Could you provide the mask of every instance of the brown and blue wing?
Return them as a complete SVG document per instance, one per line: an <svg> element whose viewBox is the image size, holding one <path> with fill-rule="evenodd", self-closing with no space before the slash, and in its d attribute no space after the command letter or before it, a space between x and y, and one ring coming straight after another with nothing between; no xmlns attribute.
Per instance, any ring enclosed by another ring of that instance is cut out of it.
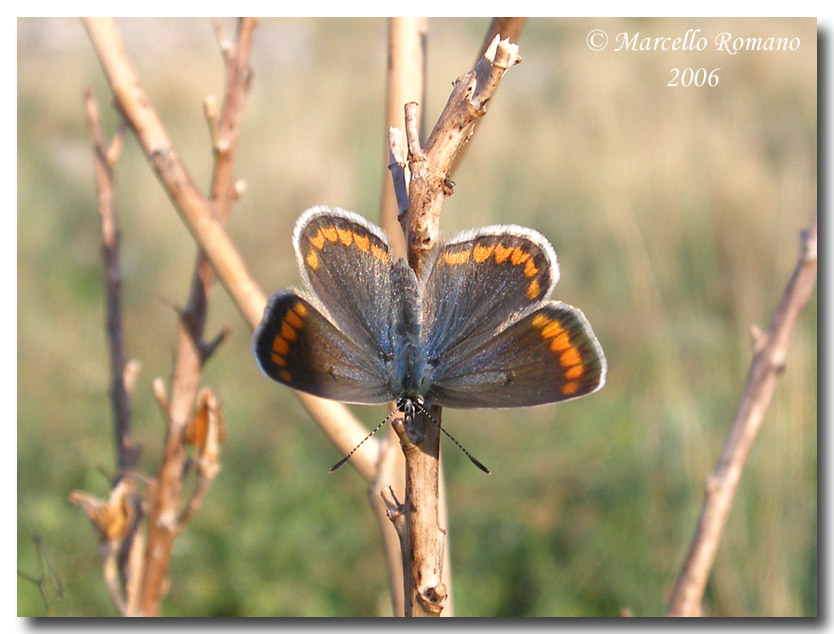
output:
<svg viewBox="0 0 834 634"><path fill-rule="evenodd" d="M292 290L277 292L270 298L262 320L253 337L252 350L260 368L269 377L291 388L321 397L350 403L367 404L381 403L391 399L391 388L384 364L375 352L359 345L349 338L334 325L310 302Z"/></svg>

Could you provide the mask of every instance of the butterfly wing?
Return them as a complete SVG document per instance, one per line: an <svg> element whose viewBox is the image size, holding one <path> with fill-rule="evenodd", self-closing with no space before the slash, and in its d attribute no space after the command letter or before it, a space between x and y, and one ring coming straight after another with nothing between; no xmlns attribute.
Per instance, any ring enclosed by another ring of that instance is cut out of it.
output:
<svg viewBox="0 0 834 634"><path fill-rule="evenodd" d="M423 311L427 330L425 338L426 352L429 363L441 363L467 353L472 341L480 342L488 338L512 316L548 297L559 277L555 252L547 240L539 233L522 227L509 225L488 227L460 234L440 250L426 284Z"/></svg>
<svg viewBox="0 0 834 634"><path fill-rule="evenodd" d="M384 364L375 352L359 346L331 323L313 303L291 290L277 292L270 298L262 320L255 332L252 345L253 353L261 370L269 377L291 388L321 397L350 403L369 404L381 403L391 399L391 389Z"/></svg>
<svg viewBox="0 0 834 634"><path fill-rule="evenodd" d="M581 311L564 303L548 302L539 307L528 310L522 317L507 324L490 337L464 342L457 354L435 366L429 379L431 386L424 395L425 401L455 408L502 408L532 406L575 398L596 391L605 383L606 361L602 350L589 324Z"/></svg>
<svg viewBox="0 0 834 634"><path fill-rule="evenodd" d="M293 245L303 278L332 322L361 349L388 359L392 358L394 347L394 318L397 311L392 285L392 265L385 233L357 214L343 210L318 206L305 211L297 222L293 236Z"/></svg>

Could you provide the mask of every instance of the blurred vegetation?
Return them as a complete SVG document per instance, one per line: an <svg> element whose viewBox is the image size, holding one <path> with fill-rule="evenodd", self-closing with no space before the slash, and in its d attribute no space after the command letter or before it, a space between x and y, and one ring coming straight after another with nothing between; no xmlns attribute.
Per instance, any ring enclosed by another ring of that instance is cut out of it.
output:
<svg viewBox="0 0 834 634"><path fill-rule="evenodd" d="M798 256L799 234L816 210L816 23L814 19L529 20L520 40L523 62L506 76L455 177L458 187L445 206L444 232L507 221L534 227L549 237L558 253L562 276L554 296L583 309L609 357L608 383L600 393L579 401L514 412L446 411L443 422L494 474L486 478L449 444L444 445L456 614L460 616L616 616L626 607L638 616L661 615L692 534L706 478L717 459L750 365L750 325L767 326ZM50 592L50 606L58 616L114 616L102 578L96 540L86 517L66 499L77 488L106 497L114 462L109 405L99 221L81 94L86 84L96 87L109 131L117 122L108 89L80 21L24 18L18 24L18 569L37 575L36 534L65 586L63 597ZM348 468L330 475L327 468L339 457L287 390L262 377L249 354L250 332L220 287L211 304L209 335L228 323L234 333L207 367L202 380L216 389L226 410L227 434L221 472L197 516L175 546L163 615L374 616L390 612L377 526L367 508L365 483ZM385 170L384 120L387 21L378 19L270 19L259 23L253 55L254 81L246 111L237 172L249 185L228 226L254 276L267 292L300 283L289 240L296 217L312 204L340 205L375 219ZM800 319L781 382L748 462L708 588L704 612L720 616L806 616L817 614L817 325L815 300ZM133 398L135 437L144 444L141 468L154 474L164 431L150 382L170 374L176 335L174 305L185 304L195 247L130 136L115 172L122 241L126 349L143 367ZM206 94L222 95L223 69L210 20L119 20L126 47L194 179L208 187L212 152L200 102ZM710 39L718 33L801 38L795 52L621 52L588 50L584 37L592 30L678 36L695 27ZM430 20L426 119L434 122L456 77L472 67L489 20ZM721 68L718 87L668 88L671 67ZM47 614L36 586L18 578L18 615ZM369 426L381 419L383 408L355 408Z"/></svg>

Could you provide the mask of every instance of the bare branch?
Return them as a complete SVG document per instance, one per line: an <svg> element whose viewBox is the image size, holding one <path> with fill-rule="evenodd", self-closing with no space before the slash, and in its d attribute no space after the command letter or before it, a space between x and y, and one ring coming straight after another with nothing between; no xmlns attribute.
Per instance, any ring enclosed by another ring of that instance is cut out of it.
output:
<svg viewBox="0 0 834 634"><path fill-rule="evenodd" d="M99 113L95 95L91 87L83 91L87 123L94 152L96 181L98 196L98 208L101 220L106 292L106 321L111 369L111 386L110 391L117 461L117 473L134 468L138 455L138 450L134 445L131 433L131 418L130 401L126 384L126 363L123 343L121 309L121 274L119 264L119 234L117 226L112 184L112 166L118 154L120 135L116 135L109 149L105 145L100 125Z"/></svg>
<svg viewBox="0 0 834 634"><path fill-rule="evenodd" d="M390 126L388 135L389 145L389 162L388 167L391 173L391 181L396 201L398 222L403 225L408 209L408 196L406 171L407 167L407 155L405 149L405 139L401 129Z"/></svg>
<svg viewBox="0 0 834 634"><path fill-rule="evenodd" d="M47 616L54 617L54 612L46 592L46 584L48 580L51 580L57 596L63 596L63 585L47 555L41 539L39 535L33 534L32 540L36 548L39 568L39 573L37 576L23 572L19 568L17 572L18 576L32 583L38 590L47 612Z"/></svg>
<svg viewBox="0 0 834 634"><path fill-rule="evenodd" d="M217 221L215 210L202 195L186 171L170 139L126 54L113 20L104 18L85 18L84 24L93 43L113 92L117 106L130 123L151 165L187 226L206 253L224 285L248 323L253 326L260 320L267 299L251 278L242 259L226 233Z"/></svg>
<svg viewBox="0 0 834 634"><path fill-rule="evenodd" d="M410 102L423 103L425 88L425 70L427 19L420 17L389 18L388 62L386 106L386 130L393 128L404 130L403 104ZM388 179L383 179L383 192L381 210L381 224L388 236L392 251L396 257L406 257L405 240L398 228L404 214L398 193L395 200L394 183ZM404 177L407 183L408 179L407 172Z"/></svg>
<svg viewBox="0 0 834 634"><path fill-rule="evenodd" d="M421 145L419 115L419 104L415 102L407 102L404 107L404 117L406 138L409 156L413 160L426 161L426 156Z"/></svg>
<svg viewBox="0 0 834 634"><path fill-rule="evenodd" d="M706 486L706 496L691 545L671 597L667 611L667 616L700 616L703 595L719 543L747 457L783 370L793 329L802 310L809 300L816 284L817 262L817 222L815 217L812 227L804 233L801 255L766 335L754 332L754 354L743 396L718 463Z"/></svg>
<svg viewBox="0 0 834 634"><path fill-rule="evenodd" d="M420 277L426 256L436 247L439 236L439 221L442 204L453 188L450 178L455 159L473 134L476 122L486 113L485 107L508 68L519 61L518 46L506 40L498 41L497 36L490 47L472 71L458 78L452 93L423 149L426 155L413 155L409 157L411 180L409 192L410 203L407 242L409 251L409 263Z"/></svg>
<svg viewBox="0 0 834 634"><path fill-rule="evenodd" d="M404 518L399 520L399 524L392 518L389 498L395 500L397 491L403 497L405 489L404 480L405 462L394 430L389 426L381 446L375 477L368 483L368 499L380 529L386 561L393 616L404 616L402 544L400 533L404 525Z"/></svg>
<svg viewBox="0 0 834 634"><path fill-rule="evenodd" d="M157 614L163 594L162 590L173 542L196 511L219 469L219 448L211 452L212 460L200 461L198 485L184 512L176 522L158 520L178 514L186 454L183 445L187 425L199 419L217 420L219 414L207 414L208 409L217 412L216 399L204 392L203 401L211 400L213 408L198 399L197 411L192 419L191 414L204 362L224 337L220 336L211 344L204 344L203 338L215 273L207 257L201 251L197 254L187 306L180 314L178 342L167 417L169 423L164 458L159 469L151 505L147 549L140 607L143 614ZM215 159L210 206L214 211L217 224L224 225L236 197L234 167L239 133L250 76L248 62L256 20L242 18L238 23L237 39L227 41L216 23L226 67L226 90L223 106L219 115L213 98L204 99L204 109L209 125ZM206 441L202 437L200 447L202 451Z"/></svg>
<svg viewBox="0 0 834 634"><path fill-rule="evenodd" d="M426 419L415 411L411 421L407 421L409 414L394 420L392 424L400 439L406 461L406 476L405 503L401 506L406 520L403 556L404 568L405 616L440 616L448 593L443 580L443 569L446 531L440 524L439 487L440 466L439 455L440 432L439 427L441 407L431 407L430 414L437 421L426 424Z"/></svg>
<svg viewBox="0 0 834 634"><path fill-rule="evenodd" d="M113 20L101 18L87 18L84 22L114 94L117 105L130 123L161 183L171 198L182 218L207 256L219 278L248 324L253 328L259 323L266 303L266 297L249 274L242 259L222 227L217 221L212 207L190 179L126 54ZM367 432L344 405L297 392L296 397L343 455L355 446ZM366 443L365 447L353 455L351 462L368 481L372 478L376 456L374 443Z"/></svg>
<svg viewBox="0 0 834 634"><path fill-rule="evenodd" d="M450 176L455 160L474 132L475 123L485 112L485 107L507 69L519 60L517 46L495 37L484 56L470 73L460 77L425 146L420 144L416 104L410 103L405 106L405 130L409 155L410 182L408 215L406 226L408 262L419 278L423 276L425 263L439 243L439 220L443 202L452 193L454 186ZM399 418L392 425L400 439L406 460L406 495L402 510L406 518L403 544L405 616L438 616L443 612L449 591L444 579L445 531L440 522L446 511L440 503L440 470L439 451L441 407L432 407L430 412L417 411L405 413L406 424Z"/></svg>
<svg viewBox="0 0 834 634"><path fill-rule="evenodd" d="M525 25L527 18L521 17L497 17L492 19L489 29L481 48L479 58L483 56L492 44L497 35L501 39L506 39L513 43L517 43L524 25Z"/></svg>
<svg viewBox="0 0 834 634"><path fill-rule="evenodd" d="M107 148L104 143L96 99L92 89L87 88L84 95L86 117L94 152L99 211L101 218L106 291L106 322L111 364L111 387L110 392L114 421L114 434L117 456L117 473L113 479L114 485L109 502L104 502L88 494L77 492L71 493L70 500L79 504L98 529L102 543L103 575L112 601L121 614L129 614L130 604L122 585L122 578L128 584L131 580L128 564L135 549L141 511L131 480L126 474L131 473L138 458L140 447L132 442L131 429L130 393L140 366L137 360L126 362L123 346L120 293L121 289L121 274L119 264L119 240L112 186L113 180L112 168L118 157L122 145L123 129L121 125Z"/></svg>

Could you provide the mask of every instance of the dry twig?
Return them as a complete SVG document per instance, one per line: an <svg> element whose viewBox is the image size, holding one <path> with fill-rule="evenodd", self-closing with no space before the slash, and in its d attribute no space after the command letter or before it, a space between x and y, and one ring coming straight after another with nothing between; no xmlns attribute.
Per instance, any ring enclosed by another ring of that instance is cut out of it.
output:
<svg viewBox="0 0 834 634"><path fill-rule="evenodd" d="M513 43L517 43L527 18L523 17L496 17L492 19L486 36L480 50L478 59L486 53L496 36L500 36L501 39L506 39Z"/></svg>
<svg viewBox="0 0 834 634"><path fill-rule="evenodd" d="M410 101L422 101L425 88L425 52L427 24L426 17L389 18L386 127L389 132L403 127L403 103ZM403 497L405 486L404 482L405 464L398 438L390 426L379 439L375 472L368 484L368 499L380 528L386 558L392 613L397 616L404 616L403 573L400 541L387 513L387 507L379 493L387 487ZM380 213L381 225L386 231L393 255L397 258L406 256L404 236L401 231L399 217L407 211L406 158L404 150L396 160L389 157L389 167L392 171L392 179L384 178ZM405 199L405 207L400 206Z"/></svg>
<svg viewBox="0 0 834 634"><path fill-rule="evenodd" d="M146 552L145 573L142 581L140 610L144 614L157 614L163 597L171 549L176 538L199 506L219 468L219 446L213 456L214 469L208 471L200 470L198 485L184 511L176 521L182 501L182 481L186 456L184 444L186 427L192 419L192 412L204 362L222 341L228 329L223 331L209 344L204 343L204 331L215 274L204 253L200 250L197 254L187 306L179 313L179 332L170 398L166 398L167 412L167 432L165 452L151 496L149 515L148 548ZM218 21L215 25L226 68L226 92L219 117L209 98L205 102L215 158L210 204L218 224L223 225L236 198L234 167L243 108L250 78L248 62L256 20L240 19L236 39L229 42L223 34ZM196 417L200 416L207 405L198 401ZM219 407L212 396L213 409L219 417Z"/></svg>
<svg viewBox="0 0 834 634"><path fill-rule="evenodd" d="M180 314L180 334L170 400L161 381L154 381L154 392L164 409L167 436L164 454L157 477L151 486L147 546L139 530L139 505L128 477L118 480L109 504L75 491L69 498L80 504L99 528L104 551L104 576L116 608L124 615L156 615L168 585L166 578L172 543L199 506L219 468L220 409L211 393L200 399L197 417L203 415L208 422L208 438L201 439L198 484L178 521L171 521L179 513L186 455L184 430L189 422L203 363L223 339L225 331L207 345L202 338L214 272L202 254L198 254L188 304ZM135 462L135 452L130 452L128 382L132 381L122 355L118 297L119 288L118 243L112 200L112 167L120 140L105 151L94 98L89 90L86 95L87 115L96 158L96 169L108 286L108 324L114 380L111 392L115 413L120 474L129 473ZM249 82L248 59L255 20L241 20L236 40L223 47L227 70L227 90L220 118L211 119L215 154L215 171L212 189L212 207L218 218L225 219L239 189L233 181L234 160L244 97ZM112 68L130 71L112 20L87 20L86 24L93 40L108 50L114 57ZM153 127L155 113L148 107L142 107L143 124L130 119L134 129L149 130L153 143L162 143L167 136ZM125 71L114 91L117 95L141 90L135 76ZM129 509L132 514L120 524L118 534L114 533L115 520L124 515L117 513L118 509ZM164 144L155 146L155 151L165 155ZM194 185L181 184L180 195ZM185 171L174 169L169 175L182 175Z"/></svg>
<svg viewBox="0 0 834 634"><path fill-rule="evenodd" d="M123 347L121 308L121 274L119 264L119 235L113 198L112 167L116 160L121 146L122 130L117 131L109 147L105 146L96 100L92 87L84 90L84 100L87 125L93 147L95 172L98 196L98 206L101 222L106 292L106 321L111 367L111 387L110 391L118 469L119 473L134 468L138 455L138 448L134 446L131 434L131 417L130 404L126 382L126 360Z"/></svg>
<svg viewBox="0 0 834 634"><path fill-rule="evenodd" d="M18 576L23 579L32 583L38 590L47 612L47 616L54 617L54 612L49 600L46 590L47 582L50 582L54 589L55 594L59 597L63 596L63 584L48 556L39 535L36 534L31 537L36 548L39 570L38 576L18 570Z"/></svg>
<svg viewBox="0 0 834 634"><path fill-rule="evenodd" d="M456 159L474 132L475 124L486 112L486 106L507 70L519 61L518 46L496 36L481 59L472 71L458 78L448 101L424 147L420 143L417 108L415 103L407 104L405 110L405 130L410 174L408 212L404 228L407 238L408 262L420 279L431 252L439 245L439 223L442 204L455 187L450 177ZM405 516L404 529L399 530L403 544L405 611L406 616L437 616L442 613L449 591L444 581L445 531L441 522L439 501L440 483L439 451L441 408L434 406L428 412L438 424L416 411L412 425L404 425L401 417L392 425L399 436L406 459L406 485L405 502L392 512L395 517ZM392 147L393 164L398 164L396 147Z"/></svg>
<svg viewBox="0 0 834 634"><path fill-rule="evenodd" d="M123 592L120 578L123 574L127 578L135 575L136 571L123 564L124 555L135 549L138 542L134 539L137 529L139 516L137 499L131 479L126 477L120 480L112 490L107 501L101 500L92 495L77 491L71 492L69 496L70 501L80 506L98 531L103 555L103 573L110 596L119 613L123 615L131 614L128 606L132 599ZM127 556L127 563L136 561L135 557Z"/></svg>
<svg viewBox="0 0 834 634"><path fill-rule="evenodd" d="M438 244L440 211L445 198L453 193L454 185L450 178L455 159L474 133L475 124L486 112L486 104L492 97L506 71L519 60L518 46L496 36L481 59L472 71L457 79L452 93L424 147L418 151L420 140L410 133L408 114L406 120L406 132L409 151L409 168L411 172L407 234L409 263L419 276L428 255Z"/></svg>
<svg viewBox="0 0 834 634"><path fill-rule="evenodd" d="M801 255L766 335L754 330L754 353L743 396L718 463L706 486L706 496L691 545L671 597L667 611L667 616L700 616L702 599L718 546L747 457L785 365L791 335L800 313L810 298L816 283L817 261L817 224L815 216L811 229L804 232Z"/></svg>
<svg viewBox="0 0 834 634"><path fill-rule="evenodd" d="M137 536L141 513L141 505L135 493L129 474L138 459L139 448L133 444L131 433L131 417L129 393L135 379L137 362L126 363L123 347L120 294L121 286L121 274L119 264L119 239L113 195L113 168L122 144L122 130L121 125L109 146L105 147L96 98L91 88L84 91L85 114L93 148L99 211L101 218L106 294L106 327L111 363L111 385L110 394L113 411L114 438L116 447L117 473L114 479L109 501L105 502L83 492L73 491L69 497L70 501L79 504L98 529L102 545L103 573L110 595L118 611L124 615L131 609L133 596L123 591L120 578L138 577L141 573L141 565L136 565L142 542Z"/></svg>
<svg viewBox="0 0 834 634"><path fill-rule="evenodd" d="M113 19L85 19L85 24L114 95L117 106L133 129L150 163L181 217L210 262L216 274L249 326L254 329L260 321L266 302L266 296L250 275L239 253L216 217L212 205L202 195L189 176L125 52ZM367 432L345 406L339 403L296 392L296 396L311 416L341 453L346 454L362 440ZM377 453L375 443L367 442L351 457L351 463L367 481L373 477Z"/></svg>
<svg viewBox="0 0 834 634"><path fill-rule="evenodd" d="M427 19L417 17L391 18L389 22L388 61L386 107L386 130L397 129L404 130L403 104L410 102L422 103L425 91L425 69L427 26ZM403 173L403 180L398 182L384 178L381 211L381 223L387 234L393 253L397 257L406 257L404 238L401 233L399 220L405 210L397 205L401 198L402 191L395 194L394 187L404 187L408 176ZM407 167L403 156L403 168ZM386 155L389 150L386 144Z"/></svg>
<svg viewBox="0 0 834 634"><path fill-rule="evenodd" d="M230 143L228 134L236 136L244 87L249 83L248 69L227 45L222 45L229 75L236 78L237 92L227 93L223 111L231 114L218 116L210 104L205 108L217 155L211 201L204 198L187 173L127 56L113 19L90 19L84 22L113 92L116 105L132 128L157 176L216 273L250 327L254 328L260 320L266 302L264 294L253 280L219 220L225 213L223 209L240 189L239 183L234 183L231 170L236 143ZM196 389L195 370L206 356L207 348L195 334L203 332L193 309L186 308L183 314L177 368L170 397L161 381L154 381L154 394L166 413L169 435L164 463L160 470L160 483L154 490L163 493L164 499L154 498L153 540L164 547L147 549L153 560L147 563L152 573L144 575L143 613L151 613L158 608L167 568L167 557L176 532L176 504L181 486L173 473L184 464L185 454L179 436L189 419L191 399L176 395L177 385L183 385L182 393ZM366 431L342 404L295 392L300 402L341 453L346 454L365 436ZM379 451L375 442L367 442L351 457L351 463L368 482L375 477ZM206 289L211 269L198 265L188 307L199 307L207 297ZM227 40L218 28L218 39L224 44ZM189 358L189 364L178 361Z"/></svg>

